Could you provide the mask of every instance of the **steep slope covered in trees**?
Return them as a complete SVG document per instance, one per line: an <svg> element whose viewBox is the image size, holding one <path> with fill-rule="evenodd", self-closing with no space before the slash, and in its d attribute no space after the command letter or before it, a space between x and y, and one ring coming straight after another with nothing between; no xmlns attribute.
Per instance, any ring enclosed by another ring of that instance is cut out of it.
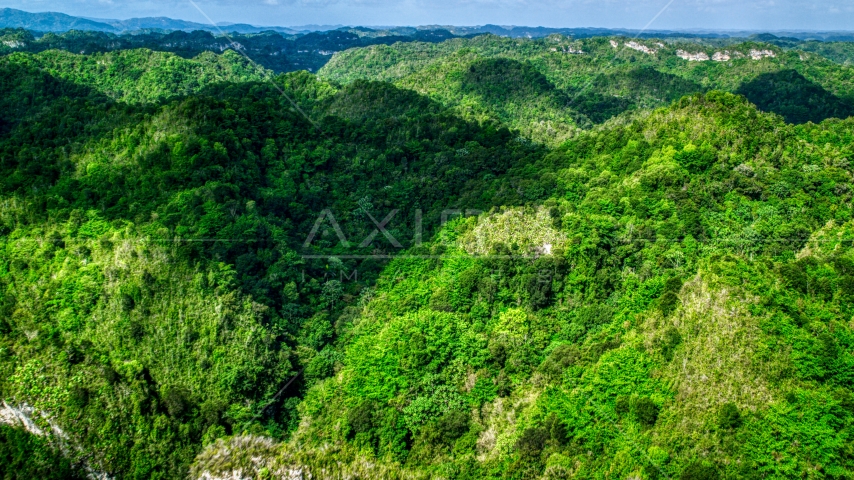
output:
<svg viewBox="0 0 854 480"><path fill-rule="evenodd" d="M268 470L305 469L323 478L340 474L414 478L741 478L846 477L852 470L852 336L851 152L852 120L805 127L790 127L732 95L714 92L686 99L625 126L607 128L579 136L527 171L549 187L543 206L500 209L451 225L439 239L410 253L443 252L439 259L400 258L389 265L363 305L336 324L341 359L335 375L312 388L301 406L302 423L291 443L267 447ZM214 445L197 461L197 472L240 464L242 449L227 442Z"/></svg>
<svg viewBox="0 0 854 480"><path fill-rule="evenodd" d="M27 403L58 423L95 468L125 478L180 478L203 442L249 428L278 437L297 422L295 404L302 385L327 374L335 355L323 350L332 326L326 307L336 311L342 297L350 298L379 273L383 261L332 265L361 271L359 281L344 286L328 278L328 263L301 259L302 245L318 215L327 207L338 213L347 237L365 239L374 227L359 209L378 215L387 208L422 209L426 219L459 202L485 209L498 199L488 179L542 155L539 148L517 140L504 128L483 127L458 119L432 101L385 84L358 82L340 90L301 72L274 80L314 118L308 119L268 82L193 84L196 95L165 100L122 68L111 75L86 74L102 57L46 56L7 58L2 65L3 137L0 141L3 249L0 259L1 396L10 402ZM176 75L153 82L163 92L180 91L189 77ZM306 372L283 397L275 394L298 371ZM193 69L197 63L174 57L178 72ZM410 222L410 227L395 225L399 238L412 238ZM349 105L374 112L366 117L355 115ZM140 99L139 103L116 102L113 98ZM132 50L118 57L146 55ZM380 246L370 244L360 250L367 253ZM321 234L317 246L331 242Z"/></svg>
<svg viewBox="0 0 854 480"><path fill-rule="evenodd" d="M227 51L222 56L207 52L188 60L172 54L140 49L86 56L55 50L34 54L17 53L1 58L0 62L13 68L19 66L48 73L60 79L93 89L113 99L129 103L146 103L162 101L171 98L196 94L208 85L219 82L233 82L258 81L269 77L264 70L253 65L236 52Z"/></svg>
<svg viewBox="0 0 854 480"><path fill-rule="evenodd" d="M298 72L275 76L231 51L190 56L139 49L80 55L58 50L0 56L0 355L0 418L26 411L42 436L0 425L0 466L23 476L66 477L101 471L116 478L183 478L187 477L310 478L846 478L852 475L854 262L852 217L854 125L851 115L851 70L817 56L753 42L721 45L614 38L521 40L487 37L377 46L336 54L321 76Z"/></svg>
<svg viewBox="0 0 854 480"><path fill-rule="evenodd" d="M685 95L717 89L747 94L748 98L768 110L785 115L794 110L810 109L809 120L819 120L834 116L845 118L854 111L854 90L850 68L838 65L817 55L783 49L766 43L748 42L716 47L679 41L631 40L622 37L608 38L575 39L554 35L544 39L530 40L483 36L471 39L454 39L438 44L409 43L350 50L337 55L318 73L321 77L345 83L357 78L389 81L430 95L448 105L461 105L467 109L472 100L483 109L490 109L490 103L464 94L467 85L460 87L435 72L464 71L470 66L500 59L514 60L524 65L520 68L537 71L559 92L569 99L570 109L598 123L627 110L655 108L666 105ZM528 117L536 116L539 105L535 103L511 116L510 124L518 126L535 124ZM785 98L786 105L764 102L761 95ZM805 114L792 114L789 121L805 121ZM499 96L503 90L496 84L492 88ZM768 75L778 75L773 83L767 80ZM783 72L797 72L797 77ZM763 86L751 89L758 82Z"/></svg>
<svg viewBox="0 0 854 480"><path fill-rule="evenodd" d="M188 59L196 57L205 52L222 53L229 50L244 53L260 65L277 73L301 70L316 71L328 61L333 53L351 48L377 44L391 44L411 41L438 42L455 36L446 30L431 30L397 29L393 31L376 30L364 28L342 29L304 34L284 34L272 31L250 34L245 34L203 31L179 31L166 32L158 31L116 35L110 33L74 30L59 34L50 33L42 34L22 29L0 28L0 55L16 52L38 53L48 50L61 50L77 54L102 53L144 48L159 52L169 52Z"/></svg>
<svg viewBox="0 0 854 480"><path fill-rule="evenodd" d="M557 144L571 136L578 128L591 126L590 120L583 115L573 111L571 98L556 88L539 72L525 63L503 58L496 58L463 63L451 63L431 66L399 83L401 87L410 88L440 100L443 104L456 106L455 111L465 118L469 118L482 123L491 121L498 125L504 124L530 138L544 143ZM418 88L426 84L428 88Z"/></svg>

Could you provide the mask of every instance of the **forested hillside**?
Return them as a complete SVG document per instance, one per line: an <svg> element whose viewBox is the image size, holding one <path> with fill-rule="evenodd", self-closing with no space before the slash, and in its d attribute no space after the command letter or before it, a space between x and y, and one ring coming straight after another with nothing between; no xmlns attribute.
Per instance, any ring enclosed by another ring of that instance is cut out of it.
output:
<svg viewBox="0 0 854 480"><path fill-rule="evenodd" d="M104 470L138 477L182 476L201 441L267 422L271 435L280 435L296 421L294 400L271 398L293 373L308 368L303 379L325 375L335 356L316 356L324 347L330 320L326 311L343 295L350 296L380 272L381 262L346 266L362 271L361 284L342 286L323 278L329 266L303 262L297 253L317 215L325 208L347 213L347 235L366 237L370 226L354 209L386 206L421 207L430 216L459 202L482 209L517 195L500 195L483 179L542 156L540 148L516 140L507 129L485 128L456 118L431 101L389 85L357 82L340 90L303 73L277 78L275 84L240 81L185 87L186 79L218 81L218 76L183 75L179 72L218 67L171 57L168 80L151 83L168 91L195 93L168 101L128 69L108 70L116 75L89 74L89 68L105 68L105 58L49 53L36 56L16 55L3 61L3 132L2 149L3 233L3 395L51 413ZM115 56L137 68L150 51L127 51ZM285 89L313 119L302 116L276 88ZM235 58L209 56L226 64ZM360 116L366 108L374 108L374 115Z"/></svg>
<svg viewBox="0 0 854 480"><path fill-rule="evenodd" d="M390 265L368 301L339 332L343 357L336 375L311 389L301 407L303 421L291 444L280 447L281 465L304 465L313 473L343 460L341 471L359 471L366 476L554 478L743 478L846 477L851 471L851 383L854 361L851 356L850 245L852 120L807 127L789 127L731 95L717 92L688 98L634 123L579 136L530 168L547 188L549 199L536 206L501 209L454 225L429 248L444 248L442 260L397 260ZM209 468L203 455L197 468Z"/></svg>
<svg viewBox="0 0 854 480"><path fill-rule="evenodd" d="M337 53L318 76L305 71L277 74L228 49L187 54L121 47L81 54L55 48L0 56L0 469L7 478L314 478L556 479L561 478L848 478L854 475L854 223L854 117L851 67L813 53L752 41L717 45L679 40L550 37L536 40L484 37L370 46Z"/></svg>
<svg viewBox="0 0 854 480"><path fill-rule="evenodd" d="M7 71L26 72L15 80L8 78L9 86L21 89L32 81L32 75L49 74L52 82L83 87L80 92L92 91L116 101L133 104L155 103L174 98L197 94L212 84L223 82L261 81L272 77L269 72L256 66L234 51L227 51L221 55L205 52L192 59L183 59L173 54L140 49L81 56L58 50L50 50L35 55L16 53L0 58ZM50 102L50 92L39 91L37 85L31 85L32 89L26 92ZM4 100L11 105L33 107L25 103L17 102L18 98L14 96ZM16 81L25 85L15 85Z"/></svg>
<svg viewBox="0 0 854 480"><path fill-rule="evenodd" d="M470 39L456 39L437 44L409 43L350 50L336 55L318 74L323 78L343 82L359 79L383 80L427 94L465 115L490 117L510 125L548 143L557 144L566 137L538 135L538 122L570 116L573 111L596 124L626 111L666 106L685 95L716 89L744 94L763 110L782 114L789 122L818 121L830 117L846 117L854 113L854 88L849 69L817 55L756 42L731 43L725 46L670 40L611 38L574 39L553 34L545 39L530 40L483 36ZM502 96L523 96L533 82L519 74L498 72L509 64L517 65L514 71L537 72L539 89L556 91L540 98L561 97L565 99L552 109L542 107L544 102L520 102L523 106L509 113ZM503 81L478 85L484 68L502 77ZM484 67L488 62L497 68Z"/></svg>
<svg viewBox="0 0 854 480"><path fill-rule="evenodd" d="M115 34L102 32L73 30L63 33L36 34L24 29L0 29L0 54L15 52L39 53L48 50L62 50L77 54L104 53L143 48L159 52L173 53L187 59L196 57L206 52L222 53L228 51L244 53L258 64L277 73L302 70L317 71L337 52L352 48L376 44L391 44L411 41L438 42L455 37L449 31L440 29L399 29L392 31L363 28L345 28L323 32L297 33L290 34L272 31L244 34L235 33L226 26L213 32L200 30L192 31L146 31L130 34Z"/></svg>

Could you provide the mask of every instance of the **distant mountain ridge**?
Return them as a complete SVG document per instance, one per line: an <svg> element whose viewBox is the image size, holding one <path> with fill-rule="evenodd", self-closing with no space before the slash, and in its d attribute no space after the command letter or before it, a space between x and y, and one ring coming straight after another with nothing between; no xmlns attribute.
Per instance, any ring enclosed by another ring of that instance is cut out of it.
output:
<svg viewBox="0 0 854 480"><path fill-rule="evenodd" d="M697 29L675 30L643 30L619 28L581 27L554 28L548 27L512 26L487 24L480 26L463 26L433 25L417 27L425 29L446 29L456 35L463 36L482 33L490 33L500 36L516 38L540 38L555 34L584 38L619 35L641 38L665 38L669 37L690 38L746 38L765 35L775 38L782 37L797 40L854 41L854 32L848 31L829 31L825 32L811 31L776 31L772 34L746 30L715 30Z"/></svg>
<svg viewBox="0 0 854 480"><path fill-rule="evenodd" d="M123 33L150 30L177 31L193 31L198 30L214 32L224 31L247 34L271 31L287 34L295 34L347 28L343 25L321 25L313 24L289 27L273 26L258 26L242 23L221 22L213 25L163 17L153 17L133 18L125 20L78 17L56 12L33 13L9 8L0 9L0 28L22 28L33 31L58 33L73 30L98 31L112 33ZM514 38L539 38L554 34L568 35L578 38L617 35L635 36L641 38L691 37L702 38L745 38L762 33L757 31L675 30L637 30L617 28L580 27L562 28L486 24L477 26L426 25L414 27L398 26L374 26L370 28L387 30L395 32L444 29L458 36L474 35L487 33ZM854 31L813 32L809 31L778 31L774 36L800 40L843 41L854 41Z"/></svg>
<svg viewBox="0 0 854 480"><path fill-rule="evenodd" d="M111 25L105 23L53 12L39 13L31 13L4 7L0 12L0 27L9 28L24 28L30 30L46 32L56 32L67 31L72 29L101 31L117 33L117 29Z"/></svg>
<svg viewBox="0 0 854 480"><path fill-rule="evenodd" d="M134 18L123 20L76 17L56 12L32 13L9 8L0 9L0 28L23 28L29 30L44 32L65 32L71 30L101 31L111 33L121 33L144 30L191 31L199 30L217 32L221 30L240 33L257 33L265 31L273 31L289 34L293 34L308 30L299 30L283 27L262 27L245 24L232 24L224 23L217 26L163 17L154 17Z"/></svg>

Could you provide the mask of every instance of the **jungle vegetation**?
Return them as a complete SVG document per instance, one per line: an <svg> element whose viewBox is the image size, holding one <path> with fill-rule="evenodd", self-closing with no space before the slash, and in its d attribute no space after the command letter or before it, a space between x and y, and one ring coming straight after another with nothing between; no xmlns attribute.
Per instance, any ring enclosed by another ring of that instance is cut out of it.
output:
<svg viewBox="0 0 854 480"><path fill-rule="evenodd" d="M849 478L854 472L854 165L854 87L850 67L814 53L751 40L722 47L671 39L633 41L622 37L514 39L489 35L434 43L413 41L363 47L336 54L317 75L306 71L276 72L229 50L184 55L135 46L80 53L54 48L0 56L0 420L0 468L5 478L76 478L99 471L116 478L298 478L682 478ZM31 412L29 431L6 419L18 410ZM683 52L710 58L690 62Z"/></svg>

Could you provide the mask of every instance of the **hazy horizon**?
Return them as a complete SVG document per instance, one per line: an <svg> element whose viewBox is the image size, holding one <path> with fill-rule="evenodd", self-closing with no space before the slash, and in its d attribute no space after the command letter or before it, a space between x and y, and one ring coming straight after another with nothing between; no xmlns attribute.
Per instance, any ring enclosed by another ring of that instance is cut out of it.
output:
<svg viewBox="0 0 854 480"><path fill-rule="evenodd" d="M753 31L850 31L854 22L854 5L840 0L822 0L814 2L795 0L744 2L732 0L676 0L627 2L614 0L600 1L579 0L570 2L513 0L426 1L414 0L400 2L384 0L330 0L310 1L262 0L243 2L224 0L196 2L202 13L190 1L154 0L139 2L128 2L113 0L19 0L6 3L4 7L34 12L55 12L96 19L126 19L144 17L166 17L201 23L210 23L206 16L215 22L244 23L263 26L335 25L388 26L454 25L459 26L495 25L538 26L553 28L590 28L674 30Z"/></svg>

